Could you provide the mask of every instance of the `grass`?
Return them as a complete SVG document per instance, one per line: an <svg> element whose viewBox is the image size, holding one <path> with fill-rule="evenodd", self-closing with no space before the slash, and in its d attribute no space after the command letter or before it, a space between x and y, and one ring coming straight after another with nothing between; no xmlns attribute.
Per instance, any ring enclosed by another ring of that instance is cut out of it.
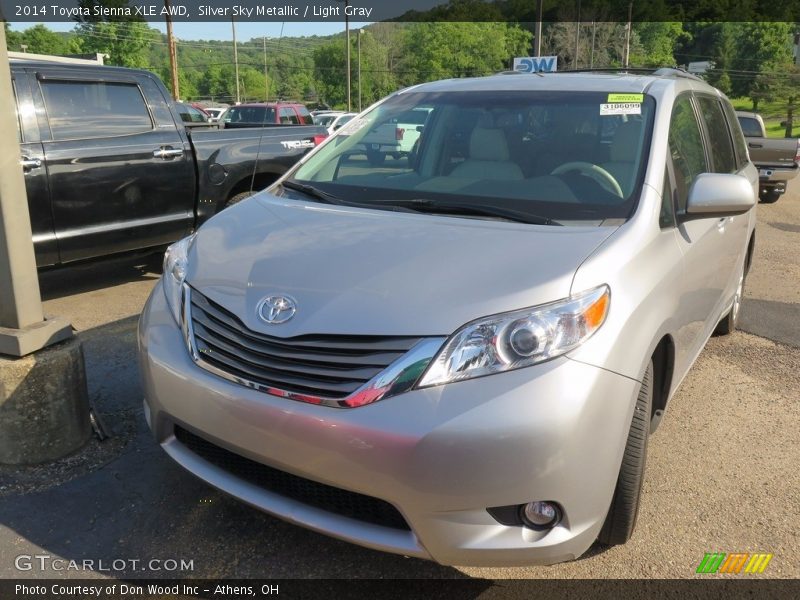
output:
<svg viewBox="0 0 800 600"><path fill-rule="evenodd" d="M785 133L785 127L781 126L781 122L786 120L786 112L785 103L777 102L767 102L761 101L757 112L762 116L764 121L767 135L770 138L783 138ZM749 111L753 111L752 101L748 98L738 98L730 100L736 110ZM795 109L793 133L794 138L800 135L800 116Z"/></svg>

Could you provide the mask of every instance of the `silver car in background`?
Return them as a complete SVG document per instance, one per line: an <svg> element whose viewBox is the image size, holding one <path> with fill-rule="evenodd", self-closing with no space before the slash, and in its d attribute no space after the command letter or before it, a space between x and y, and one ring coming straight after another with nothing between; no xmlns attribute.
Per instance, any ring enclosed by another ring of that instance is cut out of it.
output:
<svg viewBox="0 0 800 600"><path fill-rule="evenodd" d="M662 69L651 75L564 73L535 76L518 74L434 82L399 91L352 120L267 190L223 212L167 251L163 275L140 317L139 339L146 417L158 443L177 462L203 480L253 506L291 522L371 548L458 565L522 565L572 560L597 541L610 545L627 542L635 526L649 435L711 334L734 331L754 244L757 177L730 102L716 89L682 72ZM410 110L427 115L407 156L375 159L371 137Z"/></svg>

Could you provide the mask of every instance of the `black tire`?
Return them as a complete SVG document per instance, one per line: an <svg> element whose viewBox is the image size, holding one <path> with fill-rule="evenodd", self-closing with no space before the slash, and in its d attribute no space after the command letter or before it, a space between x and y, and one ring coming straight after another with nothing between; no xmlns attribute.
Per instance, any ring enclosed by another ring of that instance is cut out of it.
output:
<svg viewBox="0 0 800 600"><path fill-rule="evenodd" d="M251 191L246 192L242 192L231 197L227 202L225 208L232 206L255 194Z"/></svg>
<svg viewBox="0 0 800 600"><path fill-rule="evenodd" d="M378 151L368 151L367 156L368 162L373 166L379 166L383 164L386 158L386 154Z"/></svg>
<svg viewBox="0 0 800 600"><path fill-rule="evenodd" d="M781 192L774 190L768 190L760 196L760 202L765 204L769 204L774 203L778 201L782 194Z"/></svg>
<svg viewBox="0 0 800 600"><path fill-rule="evenodd" d="M728 313L720 321L717 325L714 331L714 335L721 336L728 335L732 333L737 329L740 315L746 277L745 276L745 268L744 265L742 271L734 298L733 305Z"/></svg>
<svg viewBox="0 0 800 600"><path fill-rule="evenodd" d="M651 359L645 372L639 392L620 470L617 483L609 510L598 538L599 543L611 546L624 544L631 538L636 524L645 469L647 448L651 418L653 394L653 364Z"/></svg>

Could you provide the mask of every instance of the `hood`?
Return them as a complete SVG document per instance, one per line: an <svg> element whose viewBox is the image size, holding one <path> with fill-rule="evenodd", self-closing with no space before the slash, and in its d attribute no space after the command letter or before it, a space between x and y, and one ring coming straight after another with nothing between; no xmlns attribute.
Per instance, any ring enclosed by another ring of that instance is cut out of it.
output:
<svg viewBox="0 0 800 600"><path fill-rule="evenodd" d="M264 193L219 213L199 230L191 251L187 280L192 287L237 315L250 329L275 336L286 337L306 334L405 335L424 336L447 335L475 318L558 300L569 295L573 274L586 257L615 230L610 227L577 227L539 226L491 220L439 216L344 207L280 198ZM256 306L264 297L280 295L291 296L297 303L297 314L286 323L271 326L257 318Z"/></svg>

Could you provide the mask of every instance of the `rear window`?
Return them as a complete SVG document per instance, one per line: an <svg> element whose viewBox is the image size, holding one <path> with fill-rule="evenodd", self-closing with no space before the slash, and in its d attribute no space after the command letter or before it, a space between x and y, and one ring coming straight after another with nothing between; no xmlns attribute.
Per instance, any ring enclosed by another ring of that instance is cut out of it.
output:
<svg viewBox="0 0 800 600"><path fill-rule="evenodd" d="M136 134L152 130L153 124L143 96L138 86L134 84L103 82L82 82L45 80L40 83L45 102L47 114L53 140L82 139Z"/></svg>
<svg viewBox="0 0 800 600"><path fill-rule="evenodd" d="M762 132L761 127L756 118L739 116L738 119L745 137L762 137Z"/></svg>
<svg viewBox="0 0 800 600"><path fill-rule="evenodd" d="M639 95L639 101L608 104L614 90L603 92L482 92L406 93L392 98L342 127L334 138L293 172L294 179L312 184L333 195L364 203L408 199L467 201L529 212L556 220L590 221L601 222L607 218L628 218L635 207L644 173L655 104L652 98Z"/></svg>

